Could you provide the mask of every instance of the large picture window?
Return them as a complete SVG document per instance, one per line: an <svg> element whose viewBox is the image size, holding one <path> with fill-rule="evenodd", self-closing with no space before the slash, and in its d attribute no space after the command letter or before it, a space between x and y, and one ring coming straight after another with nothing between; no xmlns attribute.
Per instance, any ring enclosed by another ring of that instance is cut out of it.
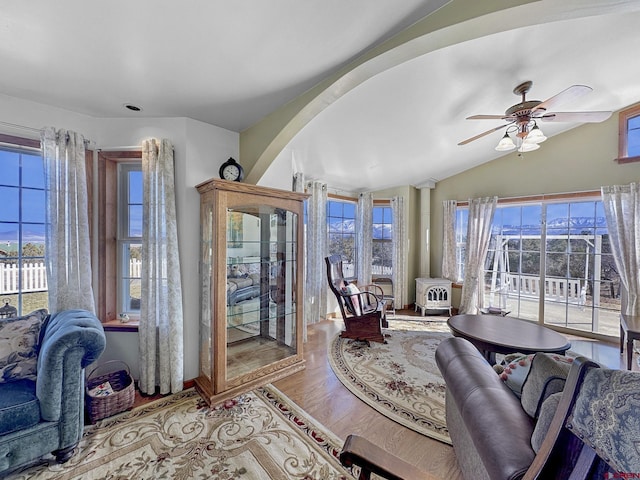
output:
<svg viewBox="0 0 640 480"><path fill-rule="evenodd" d="M22 315L40 308L48 308L48 292L45 261L45 205L44 172L40 150L16 146L14 149L3 145L0 149L0 164L3 172L0 178L0 293L1 307L8 305L17 309L17 314Z"/></svg>
<svg viewBox="0 0 640 480"><path fill-rule="evenodd" d="M494 215L491 238L484 271L485 305L499 308L516 317L537 321L541 319L544 324L614 337L619 334L620 290L620 279L612 256L602 203L598 196L535 201L518 204L511 203L499 204ZM465 208L459 208L456 229L458 258L463 259L466 236Z"/></svg>

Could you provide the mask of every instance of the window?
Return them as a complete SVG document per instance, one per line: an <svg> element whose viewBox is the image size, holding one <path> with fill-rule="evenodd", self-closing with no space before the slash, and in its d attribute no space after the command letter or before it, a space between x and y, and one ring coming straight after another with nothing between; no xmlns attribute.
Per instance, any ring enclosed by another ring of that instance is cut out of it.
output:
<svg viewBox="0 0 640 480"><path fill-rule="evenodd" d="M392 239L393 232L392 209L390 206L373 206L372 252L372 276L392 276L392 256L393 252Z"/></svg>
<svg viewBox="0 0 640 480"><path fill-rule="evenodd" d="M466 258L466 239L468 224L468 207L458 207L456 210L456 216L455 221L456 229L455 233L457 274L456 279L458 282L462 282L464 277L464 265Z"/></svg>
<svg viewBox="0 0 640 480"><path fill-rule="evenodd" d="M619 143L618 162L621 163L640 161L640 104L639 104L619 112Z"/></svg>
<svg viewBox="0 0 640 480"><path fill-rule="evenodd" d="M109 328L135 330L137 326L136 318L139 314L141 289L140 278L142 215L142 192L141 151L99 151L98 156L98 164L97 215L100 220L97 226L97 263L93 267L98 280L94 286L97 300L96 305L97 316L104 322L117 321L119 314L128 313L133 321L126 324L117 323Z"/></svg>
<svg viewBox="0 0 640 480"><path fill-rule="evenodd" d="M131 313L139 315L141 294L142 214L143 210L142 199L142 178L141 163L119 163L118 168L118 185L119 189L117 214L118 218L118 304L120 313Z"/></svg>
<svg viewBox="0 0 640 480"><path fill-rule="evenodd" d="M342 255L343 263L343 272L346 278L354 278L356 274L356 260L357 256L356 247L356 203L351 201L331 199L327 201L327 215L328 255L338 254Z"/></svg>
<svg viewBox="0 0 640 480"><path fill-rule="evenodd" d="M41 154L39 148L28 148L23 145L40 145L38 142L16 140L16 147L0 146L0 163L2 170L0 181L0 293L3 307L8 302L10 306L15 307L19 316L41 308L48 308L48 292L45 261L45 202L44 171Z"/></svg>
<svg viewBox="0 0 640 480"><path fill-rule="evenodd" d="M484 270L485 304L510 311L512 316L537 321L542 318L544 324L615 337L619 332L620 294L621 283L612 256L602 203L598 196L586 197L581 196L573 198L544 199L517 204L505 203L498 206L494 215L491 238ZM456 237L458 241L458 257L462 259L466 230L466 221L456 225ZM460 208L458 220L468 211Z"/></svg>

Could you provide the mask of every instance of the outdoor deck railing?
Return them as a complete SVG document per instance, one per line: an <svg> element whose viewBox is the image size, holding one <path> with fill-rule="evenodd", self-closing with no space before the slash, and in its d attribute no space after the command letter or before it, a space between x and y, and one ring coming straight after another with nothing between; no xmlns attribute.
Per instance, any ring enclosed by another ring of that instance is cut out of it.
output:
<svg viewBox="0 0 640 480"><path fill-rule="evenodd" d="M564 302L579 305L585 305L586 301L586 286L583 281L576 279L547 278L545 281L545 298L547 301ZM540 293L540 277L531 275L504 275L502 283L503 288L494 293L499 294L506 294L509 296L516 296L534 298L538 298Z"/></svg>

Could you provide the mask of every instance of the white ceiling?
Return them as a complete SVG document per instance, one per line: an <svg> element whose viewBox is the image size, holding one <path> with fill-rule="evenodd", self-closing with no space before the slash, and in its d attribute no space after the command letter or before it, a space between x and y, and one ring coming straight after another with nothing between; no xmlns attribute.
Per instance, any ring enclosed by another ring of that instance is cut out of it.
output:
<svg viewBox="0 0 640 480"><path fill-rule="evenodd" d="M371 48L438 8L446 1L410 0L245 0L239 1L111 0L107 3L72 0L14 2L0 0L0 93L59 107L97 117L187 117L241 132ZM531 79L534 83L528 99L544 100L573 84L587 84L595 90L590 94L556 109L561 111L616 110L640 100L640 63L634 58L640 49L640 2L616 0L544 0L496 17L514 23L493 29L502 33L473 33L474 23L459 37L473 38L463 42L449 39L444 46L375 75L331 104L297 134L264 176L275 175L283 163L292 163L309 178L323 179L335 187L358 191L437 181L497 157L493 148L502 134L497 132L465 146L456 143L502 122L463 120L471 114L500 114L520 99L511 92L519 82ZM522 12L551 11L560 3L566 7L548 23L527 25ZM548 136L576 125L545 123L542 127ZM59 55L77 59L70 67L60 68ZM122 108L126 102L143 107L137 115ZM620 13L590 16L611 9ZM567 2L586 7L568 9Z"/></svg>

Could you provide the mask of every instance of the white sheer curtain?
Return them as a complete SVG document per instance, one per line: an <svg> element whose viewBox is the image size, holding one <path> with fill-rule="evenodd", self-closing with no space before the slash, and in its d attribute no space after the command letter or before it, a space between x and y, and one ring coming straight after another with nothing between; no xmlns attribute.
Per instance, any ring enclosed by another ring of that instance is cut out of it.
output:
<svg viewBox="0 0 640 480"><path fill-rule="evenodd" d="M400 196L396 196L391 199L391 204L393 220L393 236L392 243L393 247L392 258L392 267L394 287L395 303L396 308L403 308L406 288L406 244L407 238L404 202L404 197Z"/></svg>
<svg viewBox="0 0 640 480"><path fill-rule="evenodd" d="M357 276L358 282L362 285L366 285L371 283L372 273L372 250L373 244L372 240L373 222L373 195L367 192L359 194L357 216L357 224L356 251L358 252L357 271Z"/></svg>
<svg viewBox="0 0 640 480"><path fill-rule="evenodd" d="M318 322L326 313L327 305L326 297L327 289L326 268L325 263L327 232L326 220L327 186L323 182L315 181L309 183L307 187L307 193L311 194L308 203L306 242L306 268L304 312L304 336L305 342L307 337L307 325Z"/></svg>
<svg viewBox="0 0 640 480"><path fill-rule="evenodd" d="M478 307L482 308L484 301L484 282L482 272L487 253L491 232L491 225L498 197L486 197L470 200L469 204L468 225L467 231L466 248L465 271L459 311L460 314L471 314L476 313Z"/></svg>
<svg viewBox="0 0 640 480"><path fill-rule="evenodd" d="M305 191L304 174L300 172L296 172L293 176L292 181L292 190L293 192L304 193Z"/></svg>
<svg viewBox="0 0 640 480"><path fill-rule="evenodd" d="M46 207L46 221L45 236L49 310L54 313L67 309L82 309L95 312L92 282L88 210L88 204L84 137L78 133L46 127L41 135L43 161L45 173Z"/></svg>
<svg viewBox="0 0 640 480"><path fill-rule="evenodd" d="M460 281L457 277L456 246L455 228L457 200L447 200L443 202L444 213L443 216L443 247L442 270L442 277L455 282Z"/></svg>
<svg viewBox="0 0 640 480"><path fill-rule="evenodd" d="M640 315L640 202L640 187L636 182L628 185L606 186L601 188L604 209L611 247L616 266L619 272L621 281L627 292L627 302L625 314L635 316Z"/></svg>
<svg viewBox="0 0 640 480"><path fill-rule="evenodd" d="M175 204L173 146L165 138L159 142L153 139L143 142L142 151L143 185L142 279L141 312L139 327L140 391L149 395L155 392L155 386L159 385L161 394L174 393L183 389L183 321L182 298Z"/></svg>

